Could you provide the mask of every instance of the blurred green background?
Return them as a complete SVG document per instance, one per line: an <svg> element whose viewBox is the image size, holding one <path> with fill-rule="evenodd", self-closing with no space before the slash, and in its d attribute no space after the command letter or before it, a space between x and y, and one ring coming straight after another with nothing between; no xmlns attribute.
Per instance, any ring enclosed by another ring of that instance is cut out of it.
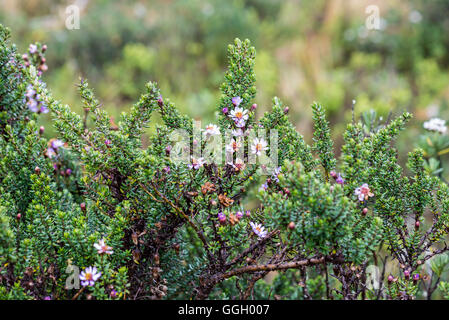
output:
<svg viewBox="0 0 449 320"><path fill-rule="evenodd" d="M357 114L373 109L379 117L387 118L390 111L394 115L406 110L415 114L411 127L399 140L400 157L416 145L417 137L423 132L422 123L433 116L448 119L449 81L449 0L376 1L372 0L234 0L190 1L176 0L129 1L87 0L0 0L0 22L12 28L14 41L22 52L26 51L29 44L38 41L48 45L47 58L49 69L44 75L44 79L56 97L81 113L81 103L75 86L80 76L87 78L106 108L115 119L138 99L147 81L152 80L160 84L164 97L168 97L184 112L204 122L213 121L219 95L219 88L226 66L226 49L235 37L249 38L257 50L256 72L258 92L256 100L259 115L270 109L272 96L276 95L289 105L291 118L299 130L310 142L311 130L311 114L309 106L313 101L319 101L327 108L336 141L336 153L341 145L341 134L351 117L352 100L356 100L355 109ZM66 6L77 4L81 8L80 30L68 30L65 26ZM367 30L365 22L369 14L364 11L371 4L380 8L380 30ZM55 134L50 125L46 125L47 135ZM50 115L40 117L44 124L48 124Z"/></svg>

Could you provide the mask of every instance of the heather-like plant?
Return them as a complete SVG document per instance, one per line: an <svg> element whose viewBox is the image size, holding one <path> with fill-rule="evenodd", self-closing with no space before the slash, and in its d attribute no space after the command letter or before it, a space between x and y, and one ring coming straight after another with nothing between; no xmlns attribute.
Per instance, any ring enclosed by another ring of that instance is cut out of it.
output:
<svg viewBox="0 0 449 320"><path fill-rule="evenodd" d="M324 108L318 103L312 104L314 125L313 145L309 146L288 119L288 109L278 97L273 99L272 111L255 119L255 50L248 41L237 41L228 47L229 65L217 107L218 121L199 131L193 120L179 113L172 102L162 96L155 82L148 83L144 95L114 124L84 79L78 87L84 104L84 115L80 116L52 96L40 76L46 69L44 54L46 47L40 44L31 45L28 54L21 56L9 41L9 30L0 28L0 299L74 299L279 298L306 299L409 299L432 293L438 287L447 293L447 283L440 283L445 263L431 258L447 251L445 241L449 224L449 190L446 184L426 170L422 150L410 152L407 172L400 165L392 143L411 115L406 113L392 121L375 126L354 120L346 129L341 155L336 157ZM49 140L37 124L38 116L50 111L59 136ZM231 158L210 158L210 142L213 138L225 143L223 153ZM144 148L142 138L155 112L162 120ZM436 276L427 280L423 266L432 259ZM373 285L369 271L371 266L384 269ZM263 280L272 270L277 275L271 285ZM278 133L261 139L262 131ZM279 165L274 166L266 159L276 159ZM224 132L230 133L232 140L224 139Z"/></svg>

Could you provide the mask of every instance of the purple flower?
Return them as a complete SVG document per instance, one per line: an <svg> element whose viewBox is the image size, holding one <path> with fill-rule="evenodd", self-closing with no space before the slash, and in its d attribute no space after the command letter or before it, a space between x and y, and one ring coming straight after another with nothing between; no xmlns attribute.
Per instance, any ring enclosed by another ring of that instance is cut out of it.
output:
<svg viewBox="0 0 449 320"><path fill-rule="evenodd" d="M45 296L43 300L51 300L53 299L49 296Z"/></svg>
<svg viewBox="0 0 449 320"><path fill-rule="evenodd" d="M420 279L420 275L419 274L415 274L414 273L413 278L414 281L418 281Z"/></svg>
<svg viewBox="0 0 449 320"><path fill-rule="evenodd" d="M170 173L170 168L171 167L167 166L163 168L164 172L168 174Z"/></svg>
<svg viewBox="0 0 449 320"><path fill-rule="evenodd" d="M229 113L228 112L228 108L227 107L223 107L225 108L222 108L222 112L225 114Z"/></svg>
<svg viewBox="0 0 449 320"><path fill-rule="evenodd" d="M238 107L242 101L242 99L238 96L232 98L232 102L234 105L234 106Z"/></svg>
<svg viewBox="0 0 449 320"><path fill-rule="evenodd" d="M56 139L54 140L52 140L51 145L51 147L55 150L59 149L58 148L63 146L64 144L65 143L60 140Z"/></svg>
<svg viewBox="0 0 449 320"><path fill-rule="evenodd" d="M259 189L259 191L266 191L268 189L268 185L266 181L264 184L263 183Z"/></svg>
<svg viewBox="0 0 449 320"><path fill-rule="evenodd" d="M281 172L281 167L280 166L276 168L275 168L272 175L272 179L277 182L279 182L279 178L278 177Z"/></svg>
<svg viewBox="0 0 449 320"><path fill-rule="evenodd" d="M36 53L37 51L37 46L34 44L30 44L29 49L29 53L32 54Z"/></svg>
<svg viewBox="0 0 449 320"><path fill-rule="evenodd" d="M36 100L32 99L30 99L27 103L29 109L33 112L37 112L39 111L38 102Z"/></svg>
<svg viewBox="0 0 449 320"><path fill-rule="evenodd" d="M112 143L112 141L108 139L106 139L105 142L106 146L110 146Z"/></svg>
<svg viewBox="0 0 449 320"><path fill-rule="evenodd" d="M49 110L46 105L42 104L39 111L38 112L38 113L42 113L45 114L49 112Z"/></svg>
<svg viewBox="0 0 449 320"><path fill-rule="evenodd" d="M236 212L236 216L239 220L240 219L243 217L243 212L239 211Z"/></svg>
<svg viewBox="0 0 449 320"><path fill-rule="evenodd" d="M218 215L218 219L220 223L225 223L226 221L226 216L223 212L219 212Z"/></svg>
<svg viewBox="0 0 449 320"><path fill-rule="evenodd" d="M344 184L344 180L339 173L338 176L336 180L336 183L343 185Z"/></svg>

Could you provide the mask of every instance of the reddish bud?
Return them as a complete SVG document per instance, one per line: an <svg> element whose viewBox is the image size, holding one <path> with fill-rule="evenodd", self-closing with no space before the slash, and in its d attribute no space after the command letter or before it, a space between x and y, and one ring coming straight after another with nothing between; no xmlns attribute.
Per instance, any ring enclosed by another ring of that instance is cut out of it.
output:
<svg viewBox="0 0 449 320"><path fill-rule="evenodd" d="M37 165L34 170L36 174L40 174L41 171L39 167Z"/></svg>
<svg viewBox="0 0 449 320"><path fill-rule="evenodd" d="M387 279L389 283L392 283L394 281L394 277L390 274Z"/></svg>
<svg viewBox="0 0 449 320"><path fill-rule="evenodd" d="M294 222L290 222L288 225L288 229L291 230L293 230L295 227L295 223Z"/></svg>
<svg viewBox="0 0 449 320"><path fill-rule="evenodd" d="M367 208L363 208L362 213L364 216L368 213L368 209Z"/></svg>
<svg viewBox="0 0 449 320"><path fill-rule="evenodd" d="M421 222L417 221L415 223L415 229L419 229L420 225L420 223Z"/></svg>
<svg viewBox="0 0 449 320"><path fill-rule="evenodd" d="M409 279L410 275L410 271L408 270L404 270L404 275L405 279Z"/></svg>
<svg viewBox="0 0 449 320"><path fill-rule="evenodd" d="M167 147L166 145L165 151L167 156L169 156L172 148L169 144Z"/></svg>
<svg viewBox="0 0 449 320"><path fill-rule="evenodd" d="M19 221L20 220L22 216L21 217L21 213L18 213L16 217Z"/></svg>
<svg viewBox="0 0 449 320"><path fill-rule="evenodd" d="M86 205L83 201L80 205L80 207L82 211L86 211Z"/></svg>
<svg viewBox="0 0 449 320"><path fill-rule="evenodd" d="M45 127L44 126L40 126L39 130L39 134L42 135L44 133L45 129Z"/></svg>

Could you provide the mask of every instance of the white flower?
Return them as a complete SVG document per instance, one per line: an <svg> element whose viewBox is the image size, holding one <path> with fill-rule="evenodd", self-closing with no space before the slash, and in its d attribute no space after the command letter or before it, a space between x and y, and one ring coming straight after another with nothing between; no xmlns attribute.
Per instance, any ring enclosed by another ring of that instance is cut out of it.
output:
<svg viewBox="0 0 449 320"><path fill-rule="evenodd" d="M433 118L428 121L424 122L423 127L428 130L430 131L434 131L442 133L445 133L447 130L446 124L445 126L446 121L438 118Z"/></svg>
<svg viewBox="0 0 449 320"><path fill-rule="evenodd" d="M97 250L99 254L105 254L103 253L110 255L114 252L113 251L111 247L106 245L104 239L102 239L98 241L100 242L94 244L94 246Z"/></svg>
<svg viewBox="0 0 449 320"><path fill-rule="evenodd" d="M241 147L242 146L241 143L233 139L232 139L230 143L226 146L226 151L230 152L231 153L237 152Z"/></svg>
<svg viewBox="0 0 449 320"><path fill-rule="evenodd" d="M235 109L231 111L229 117L231 117L235 122L237 127L241 128L242 127L245 125L245 122L248 118L248 110L238 107L235 108Z"/></svg>
<svg viewBox="0 0 449 320"><path fill-rule="evenodd" d="M79 278L83 287L89 286L93 286L98 279L100 278L101 274L99 271L98 273L96 267L87 267L85 270L80 273Z"/></svg>
<svg viewBox="0 0 449 320"><path fill-rule="evenodd" d="M261 224L250 222L250 224L254 233L260 238L265 238L267 236L267 232L263 226Z"/></svg>
<svg viewBox="0 0 449 320"><path fill-rule="evenodd" d="M242 130L242 129L239 128L235 130L232 130L232 135L236 137L243 136L244 134Z"/></svg>
<svg viewBox="0 0 449 320"><path fill-rule="evenodd" d="M192 162L192 163L188 165L190 169L194 169L197 170L203 166L204 164L204 159L202 157L197 159L192 156L191 158Z"/></svg>
<svg viewBox="0 0 449 320"><path fill-rule="evenodd" d="M209 124L205 129L203 133L205 137L211 136L215 136L220 134L220 130L219 130L218 126L217 126L213 124Z"/></svg>
<svg viewBox="0 0 449 320"><path fill-rule="evenodd" d="M259 156L263 153L261 152L268 150L267 143L263 138L259 139L260 138L255 138L251 147L251 152L256 155Z"/></svg>
<svg viewBox="0 0 449 320"><path fill-rule="evenodd" d="M244 170L245 166L245 164L242 159L237 158L235 162L236 163L228 162L229 166L230 165L236 170L234 171L239 171Z"/></svg>

